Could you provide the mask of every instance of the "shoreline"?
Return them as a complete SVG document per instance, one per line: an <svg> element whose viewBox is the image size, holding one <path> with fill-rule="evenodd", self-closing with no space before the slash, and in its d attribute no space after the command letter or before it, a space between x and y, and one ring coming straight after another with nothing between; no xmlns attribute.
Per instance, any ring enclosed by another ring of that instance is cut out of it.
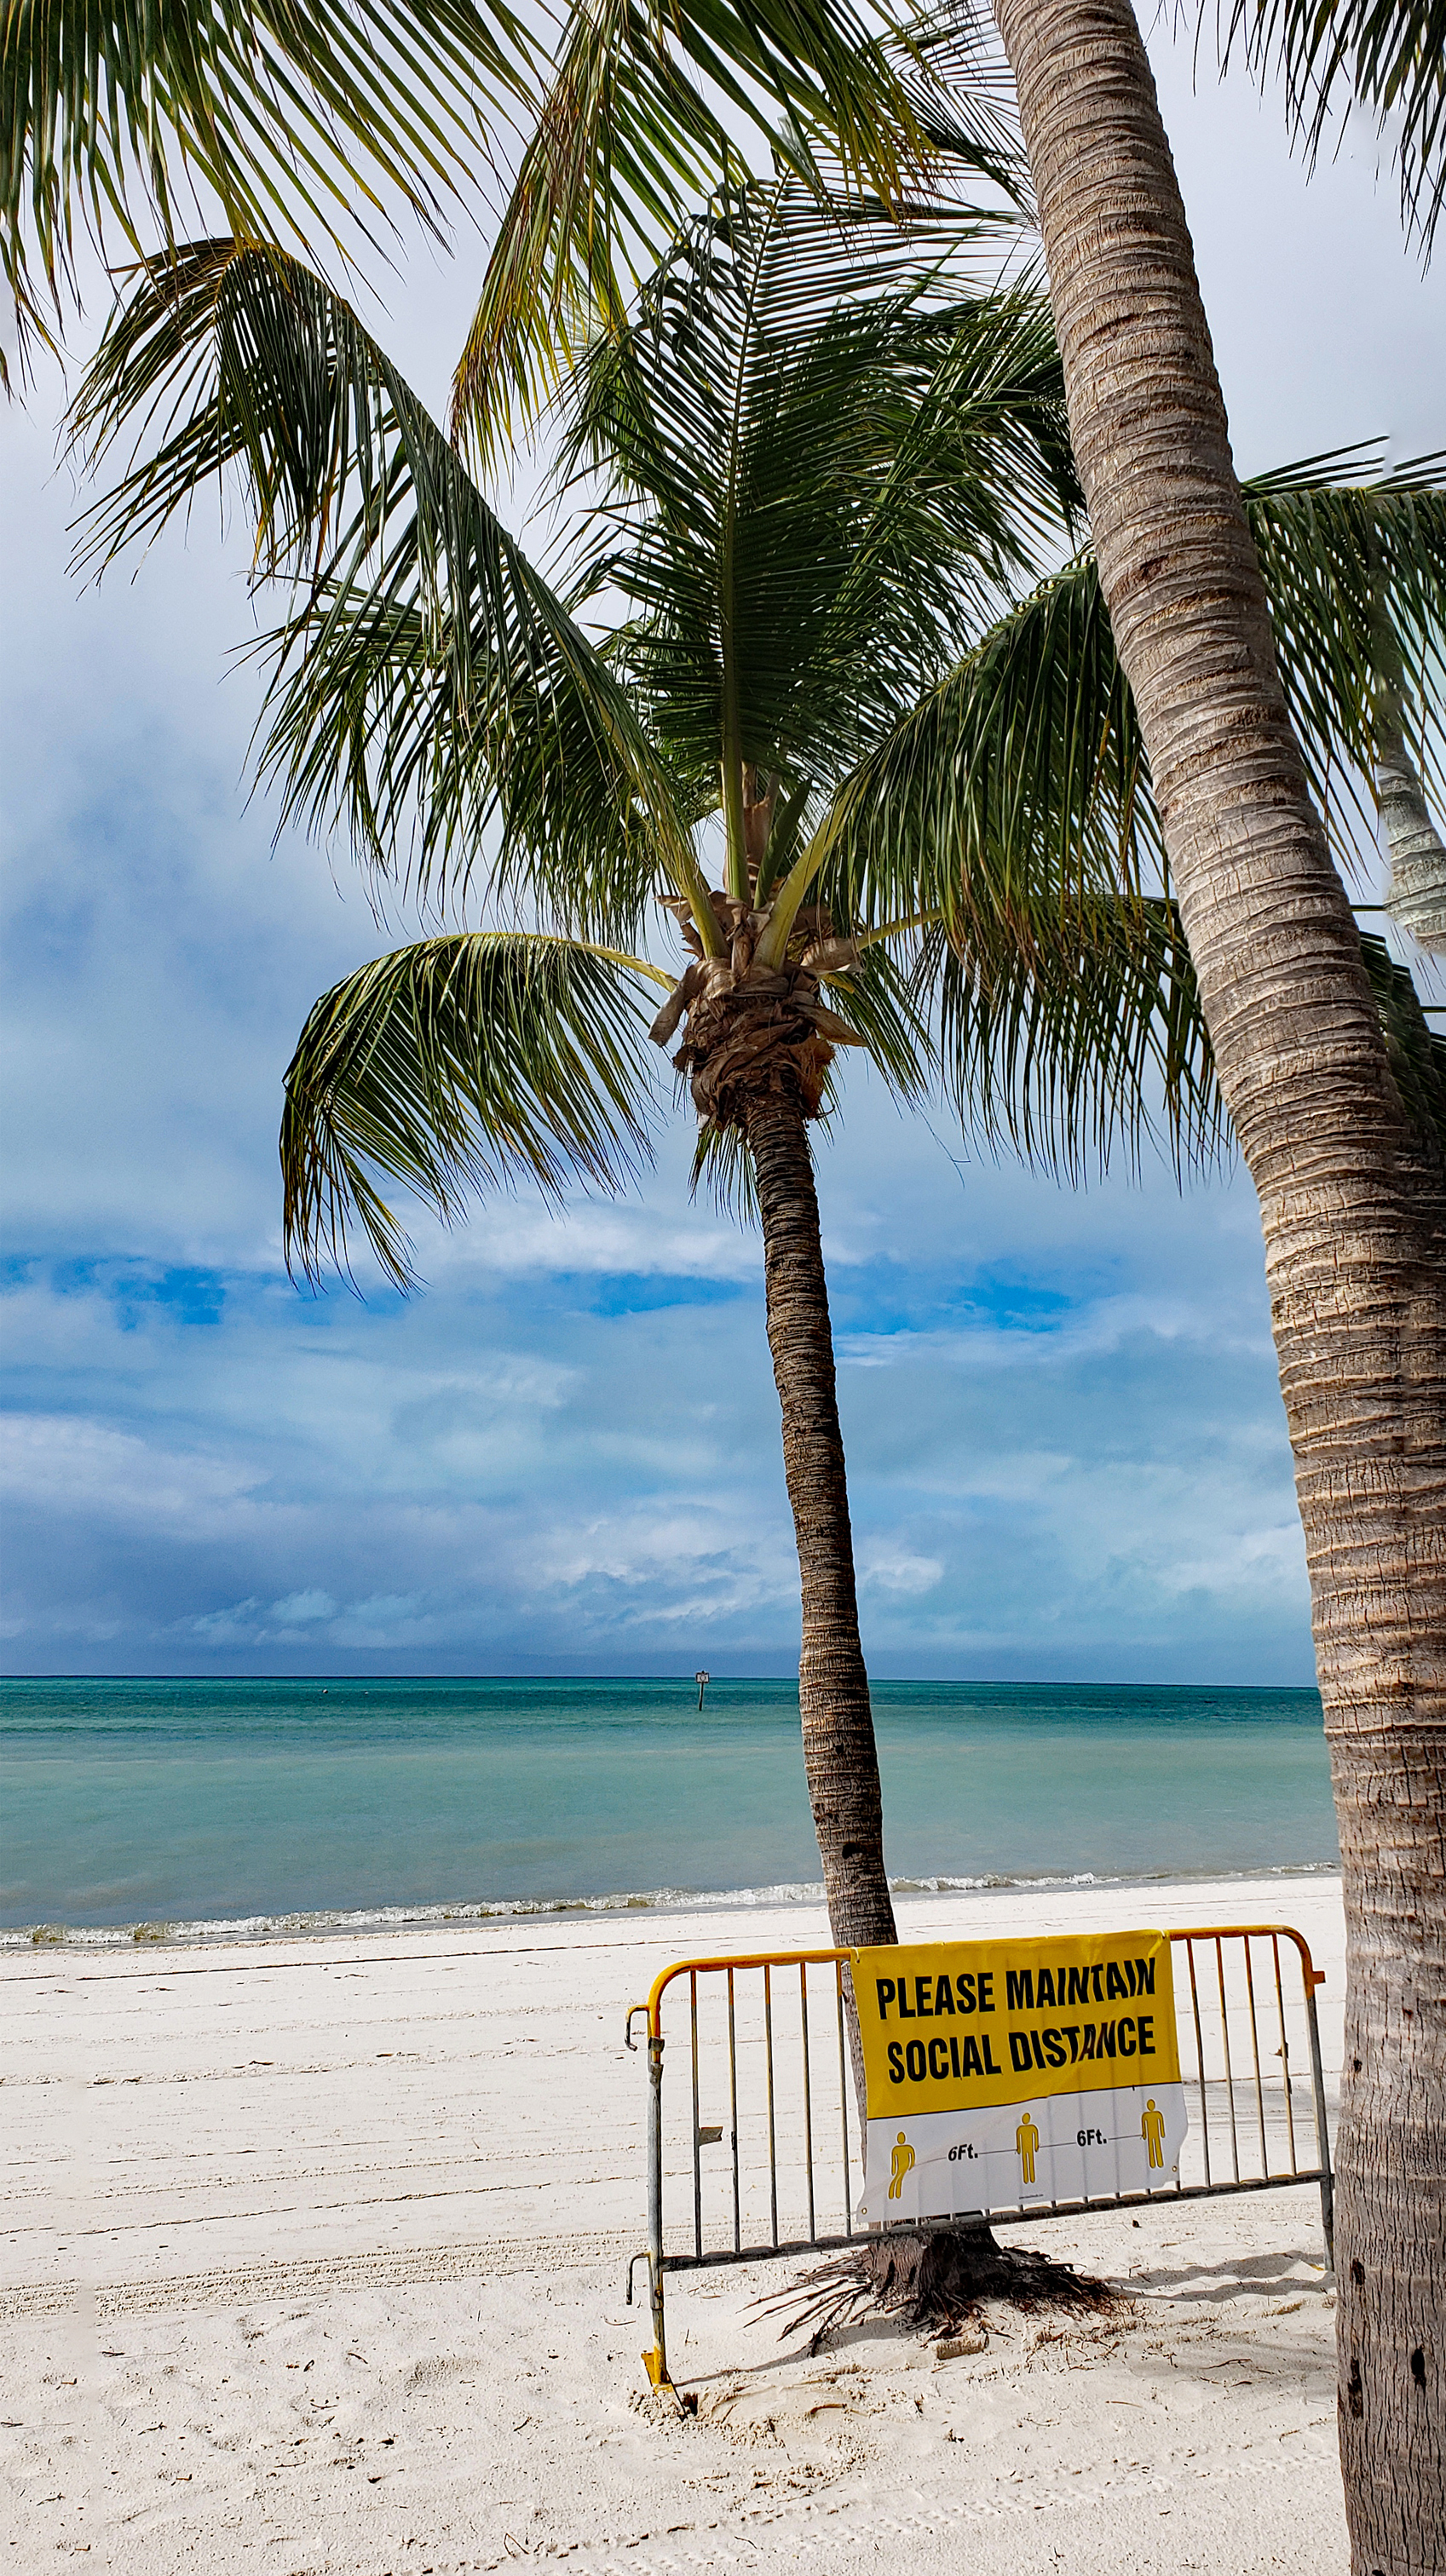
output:
<svg viewBox="0 0 1446 2576"><path fill-rule="evenodd" d="M661 1922L677 1916L822 1907L822 1882L789 1882L781 1885L714 1890L607 1891L578 1896L526 1896L488 1900L298 1909L219 1918L124 1920L111 1924L72 1924L58 1919L0 1926L0 1956L22 1956L32 1951L99 1952L225 1948L318 1939L375 1938L400 1934L472 1930L485 1923L559 1922L646 1915ZM1333 1859L1261 1867L1102 1872L990 1874L891 1879L891 1894L906 1903L912 1899L1094 1892L1339 1880L1339 1860Z"/></svg>

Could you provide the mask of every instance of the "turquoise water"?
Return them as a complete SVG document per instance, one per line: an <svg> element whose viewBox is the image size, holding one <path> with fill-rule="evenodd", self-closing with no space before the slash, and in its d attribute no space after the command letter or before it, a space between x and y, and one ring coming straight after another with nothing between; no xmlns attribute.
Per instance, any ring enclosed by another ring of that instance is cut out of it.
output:
<svg viewBox="0 0 1446 2576"><path fill-rule="evenodd" d="M812 1894L819 1875L802 1776L796 1687L779 1682L713 1682L701 1718L688 1681L49 1681L0 1683L0 1923L15 1937L40 1924L122 1932L141 1923L224 1931L309 1917L381 1922L515 1906L672 1900L704 1893ZM890 1870L901 1884L1218 1874L1331 1866L1337 1857L1328 1768L1315 1692L891 1683L874 1686Z"/></svg>

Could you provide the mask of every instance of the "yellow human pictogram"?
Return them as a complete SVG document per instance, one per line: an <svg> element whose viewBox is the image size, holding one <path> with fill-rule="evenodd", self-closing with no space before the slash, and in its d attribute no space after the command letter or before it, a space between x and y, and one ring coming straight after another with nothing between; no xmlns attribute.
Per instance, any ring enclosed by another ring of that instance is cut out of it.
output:
<svg viewBox="0 0 1446 2576"><path fill-rule="evenodd" d="M1163 2169L1164 2164L1163 2148L1166 2123L1153 2098L1149 2098L1141 2120L1141 2130L1147 2144L1149 2167Z"/></svg>
<svg viewBox="0 0 1446 2576"><path fill-rule="evenodd" d="M887 2197L892 2200L901 2198L905 2178L916 2163L915 2151L908 2143L904 2132L900 2130L892 2155L891 2166L891 2178Z"/></svg>
<svg viewBox="0 0 1446 2576"><path fill-rule="evenodd" d="M1021 2161L1023 2183L1032 2183L1035 2179L1035 2158L1040 2142L1040 2134L1027 2109L1022 2115L1016 2131L1016 2145Z"/></svg>

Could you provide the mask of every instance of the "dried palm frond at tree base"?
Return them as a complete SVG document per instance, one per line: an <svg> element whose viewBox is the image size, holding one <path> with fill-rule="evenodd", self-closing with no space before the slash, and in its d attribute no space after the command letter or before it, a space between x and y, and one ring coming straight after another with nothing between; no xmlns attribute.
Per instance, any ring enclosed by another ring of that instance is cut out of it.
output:
<svg viewBox="0 0 1446 2576"><path fill-rule="evenodd" d="M1042 2253L1000 2244L989 2227L979 2226L956 2231L894 2232L870 2238L814 2271L799 2275L781 2296L757 2303L761 2315L783 2317L780 2339L807 2332L810 2354L817 2355L835 2332L874 2316L894 2317L908 2330L930 2337L952 2337L977 2315L984 2299L1001 2300L1026 2313L1050 2306L1076 2312L1107 2312L1116 2305L1116 2294L1104 2283Z"/></svg>

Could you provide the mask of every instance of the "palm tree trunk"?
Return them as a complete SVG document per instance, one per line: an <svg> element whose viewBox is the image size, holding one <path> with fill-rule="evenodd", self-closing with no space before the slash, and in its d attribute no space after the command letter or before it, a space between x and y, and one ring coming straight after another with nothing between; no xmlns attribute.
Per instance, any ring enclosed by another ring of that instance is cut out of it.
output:
<svg viewBox="0 0 1446 2576"><path fill-rule="evenodd" d="M784 1463L800 1567L802 1615L799 1691L805 1768L834 1941L840 1947L893 1943L897 1937L884 1860L879 1774L867 1676L860 1642L844 1454L836 1402L835 1365L813 1169L802 1106L790 1087L754 1093L743 1112L758 1194L764 1244L767 1326L782 1417Z"/></svg>
<svg viewBox="0 0 1446 2576"><path fill-rule="evenodd" d="M1446 1175L1399 1099L1348 905L1311 806L1278 679L1265 595L1239 495L1188 230L1145 52L1128 0L994 0L1014 75L1040 212L1075 447L1118 648L1138 706L1177 891L1225 1098L1260 1200L1274 1328L1310 1569L1318 1668L1333 1762L1346 1896L1348 1963L1338 2209L1340 2427L1354 2565L1361 2576L1438 2576L1446 2567L1446 1605Z"/></svg>

